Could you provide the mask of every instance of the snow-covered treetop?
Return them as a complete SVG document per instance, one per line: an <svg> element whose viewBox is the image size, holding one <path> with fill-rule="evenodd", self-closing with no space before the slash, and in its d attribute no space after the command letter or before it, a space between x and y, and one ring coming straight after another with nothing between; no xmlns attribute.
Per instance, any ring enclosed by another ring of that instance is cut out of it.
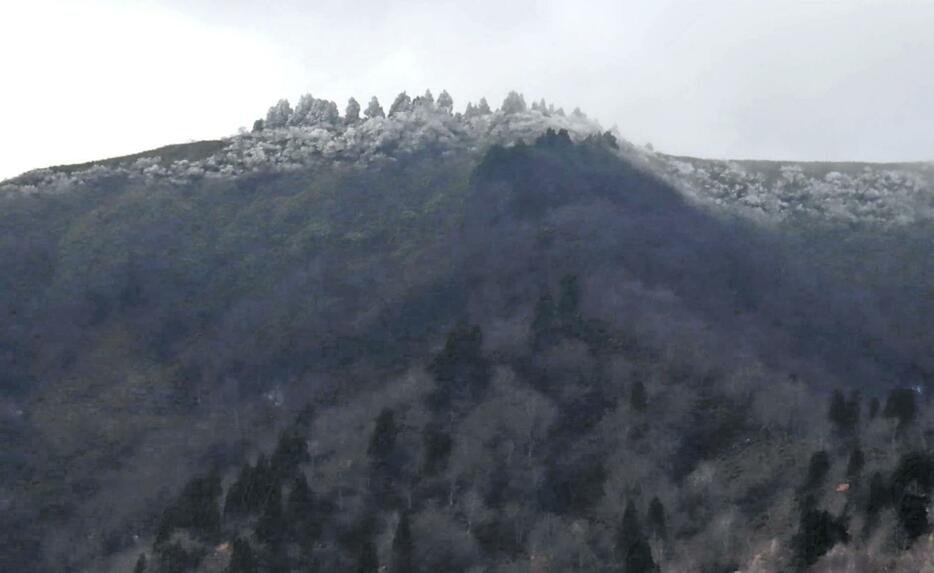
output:
<svg viewBox="0 0 934 573"><path fill-rule="evenodd" d="M237 177L256 172L294 171L332 163L356 167L396 161L408 155L425 151L442 154L479 153L492 145L532 141L549 129L566 130L572 139L580 140L604 130L576 107L570 115L541 99L528 106L523 95L511 91L498 109L493 110L485 98L464 104L463 111L454 112L454 99L443 89L435 99L430 90L414 98L402 91L385 112L377 97L371 97L364 111L354 97L349 100L342 118L336 103L307 94L300 97L294 108L285 98L270 107L264 118L255 120L252 130L219 141L207 151L189 159L165 160L154 154L92 164L82 169L40 169L0 183L0 194L65 192L77 186L92 185L103 178L119 175L148 182L163 180L180 184L203 178ZM673 157L633 146L615 134L621 142L620 155L662 175L696 202L761 220L781 221L798 214L814 215L833 220L899 224L934 219L934 164L877 165L867 164L845 168L830 166L815 168L813 164L715 161Z"/></svg>
<svg viewBox="0 0 934 573"><path fill-rule="evenodd" d="M404 91L395 98L387 114L376 97L371 98L361 117L361 106L355 98L350 99L341 118L336 103L307 94L300 97L294 108L288 99L282 99L269 108L264 118L255 120L252 130L222 140L219 149L205 157L189 160L163 161L160 157L150 156L94 164L84 169L40 169L0 184L0 193L62 192L76 185L88 185L105 176L119 174L150 181L162 179L178 183L205 177L235 177L258 171L270 172L302 169L328 163L362 166L399 159L409 154L426 151L444 154L479 152L493 144L510 144L520 139L531 141L549 129L565 129L576 140L601 131L599 124L584 117L565 117L545 108L528 110L521 95L511 91L500 109L494 112L484 99L466 106L465 112L454 113L454 100L447 91L442 90L436 100L429 89L424 94L413 98Z"/></svg>

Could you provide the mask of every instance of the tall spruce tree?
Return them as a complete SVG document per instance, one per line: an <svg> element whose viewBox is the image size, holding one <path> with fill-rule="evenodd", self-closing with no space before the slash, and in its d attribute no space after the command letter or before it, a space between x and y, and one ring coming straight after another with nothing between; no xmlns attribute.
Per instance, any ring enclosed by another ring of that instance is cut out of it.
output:
<svg viewBox="0 0 934 573"><path fill-rule="evenodd" d="M225 573L257 573L257 565L253 550L248 541L238 537L232 542L232 553L230 562Z"/></svg>
<svg viewBox="0 0 934 573"><path fill-rule="evenodd" d="M656 573L658 569L651 554L651 549L642 531L634 504L631 500L627 505L617 534L616 549L619 566L618 570L622 573Z"/></svg>
<svg viewBox="0 0 934 573"><path fill-rule="evenodd" d="M409 513L405 510L401 515L394 536L392 546L392 556L391 573L415 573L414 547L411 535Z"/></svg>

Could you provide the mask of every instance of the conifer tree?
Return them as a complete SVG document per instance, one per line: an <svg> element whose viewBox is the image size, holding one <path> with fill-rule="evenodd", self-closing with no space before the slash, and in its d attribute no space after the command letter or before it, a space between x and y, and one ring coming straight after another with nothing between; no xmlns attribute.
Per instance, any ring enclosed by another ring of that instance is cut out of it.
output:
<svg viewBox="0 0 934 573"><path fill-rule="evenodd" d="M381 118L385 118L385 113L376 96L373 96L369 102L364 114L367 119Z"/></svg>
<svg viewBox="0 0 934 573"><path fill-rule="evenodd" d="M647 409L648 403L647 393L644 384L641 380L637 380L633 385L631 391L630 402L633 409L638 412L643 412Z"/></svg>
<svg viewBox="0 0 934 573"><path fill-rule="evenodd" d="M423 445L423 471L427 476L431 476L435 475L444 469L448 461L452 449L453 443L450 434L436 421L432 421L425 425L422 435Z"/></svg>
<svg viewBox="0 0 934 573"><path fill-rule="evenodd" d="M379 564L375 544L370 540L365 540L361 546L356 569L356 573L378 573L379 569Z"/></svg>
<svg viewBox="0 0 934 573"><path fill-rule="evenodd" d="M664 506L656 495L650 502L647 518L647 523L650 533L663 540L667 539L667 530Z"/></svg>
<svg viewBox="0 0 934 573"><path fill-rule="evenodd" d="M449 93L445 89L438 95L437 104L438 108L446 112L447 113L451 113L453 109L453 100Z"/></svg>
<svg viewBox="0 0 934 573"><path fill-rule="evenodd" d="M391 573L415 573L414 551L410 528L410 521L408 512L404 511L401 515L396 530L392 545L392 560Z"/></svg>
<svg viewBox="0 0 934 573"><path fill-rule="evenodd" d="M266 497L262 513L256 524L256 536L260 541L274 546L283 540L285 531L285 523L282 506L281 488L275 487Z"/></svg>
<svg viewBox="0 0 934 573"><path fill-rule="evenodd" d="M845 399L843 393L839 389L835 389L832 394L828 413L828 417L838 431L845 431L847 416Z"/></svg>
<svg viewBox="0 0 934 573"><path fill-rule="evenodd" d="M824 481L830 470L830 459L828 453L823 449L812 454L809 463L807 474L802 491L811 491L819 487Z"/></svg>
<svg viewBox="0 0 934 573"><path fill-rule="evenodd" d="M368 456L376 463L385 463L391 456L395 448L396 438L398 431L393 410L389 408L384 408L380 413L376 421L375 427L371 435L370 442L367 451Z"/></svg>
<svg viewBox="0 0 934 573"><path fill-rule="evenodd" d="M889 503L890 497L889 491L880 472L875 472L870 481L869 491L866 509L866 519L864 528L864 532L867 536L871 532L877 522L878 516L882 509Z"/></svg>
<svg viewBox="0 0 934 573"><path fill-rule="evenodd" d="M412 101L405 91L402 91L396 98L390 108L388 115L390 117L396 116L400 113L410 111L412 107Z"/></svg>
<svg viewBox="0 0 934 573"><path fill-rule="evenodd" d="M557 309L558 316L566 328L573 326L579 318L580 294L580 287L577 275L566 275L561 280L560 287L560 291Z"/></svg>
<svg viewBox="0 0 934 573"><path fill-rule="evenodd" d="M320 518L314 494L309 487L305 477L302 473L293 481L286 505L286 520L293 533L293 539L306 549L310 548L314 541L320 536L321 530Z"/></svg>
<svg viewBox="0 0 934 573"><path fill-rule="evenodd" d="M294 430L287 430L281 434L275 450L270 460L270 471L274 480L280 483L295 475L300 464L310 460L305 439Z"/></svg>
<svg viewBox="0 0 934 573"><path fill-rule="evenodd" d="M532 346L534 350L540 349L548 346L554 343L557 337L556 334L558 313L554 300L551 294L546 291L540 298L535 308L531 328Z"/></svg>
<svg viewBox="0 0 934 573"><path fill-rule="evenodd" d="M882 415L887 418L894 418L898 420L898 430L901 431L913 422L917 414L917 407L915 398L916 394L913 390L905 388L898 388L891 391L886 402L885 408Z"/></svg>
<svg viewBox="0 0 934 573"><path fill-rule="evenodd" d="M634 503L629 501L625 510L617 536L616 549L619 562L622 566L621 573L654 573L658 570L651 553L651 549L641 529Z"/></svg>
<svg viewBox="0 0 934 573"><path fill-rule="evenodd" d="M360 119L360 115L361 107L355 98L351 97L348 101L345 111L344 121L349 124L357 123Z"/></svg>
<svg viewBox="0 0 934 573"><path fill-rule="evenodd" d="M848 543L849 537L845 523L842 519L836 519L826 511L814 508L812 504L807 504L808 506L802 513L798 531L791 541L795 554L795 564L801 572L812 565L838 543Z"/></svg>
<svg viewBox="0 0 934 573"><path fill-rule="evenodd" d="M847 466L846 474L849 479L854 479L859 476L865 464L865 457L862 450L857 446L852 451Z"/></svg>
<svg viewBox="0 0 934 573"><path fill-rule="evenodd" d="M253 550L248 541L238 537L232 542L232 553L230 562L225 573L257 573L257 565Z"/></svg>

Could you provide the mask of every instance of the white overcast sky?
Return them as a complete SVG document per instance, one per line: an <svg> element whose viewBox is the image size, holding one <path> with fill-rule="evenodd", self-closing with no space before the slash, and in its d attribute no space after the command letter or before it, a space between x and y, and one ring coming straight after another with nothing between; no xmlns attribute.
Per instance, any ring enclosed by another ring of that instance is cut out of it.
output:
<svg viewBox="0 0 934 573"><path fill-rule="evenodd" d="M386 106L398 91L450 90L457 108L484 95L496 105L511 88L570 109L576 106L637 144L651 142L661 151L711 157L842 160L934 160L934 0L472 0L468 1L290 0L0 0L0 179L32 168L125 154L165 144L228 135L262 115L281 96L294 101L304 92L344 103L351 94L361 101L377 94Z"/></svg>

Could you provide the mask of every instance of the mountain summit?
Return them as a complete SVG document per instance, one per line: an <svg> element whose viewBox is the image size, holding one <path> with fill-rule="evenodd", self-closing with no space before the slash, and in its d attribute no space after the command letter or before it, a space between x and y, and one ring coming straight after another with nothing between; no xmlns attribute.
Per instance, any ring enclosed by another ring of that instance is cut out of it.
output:
<svg viewBox="0 0 934 573"><path fill-rule="evenodd" d="M430 91L412 98L405 92L399 94L386 112L374 96L365 109L352 97L341 117L336 103L304 94L294 108L284 99L269 108L265 118L254 121L252 131L221 140L174 145L130 156L78 165L40 169L0 183L0 193L59 193L116 177L151 183L162 179L182 184L206 178L242 177L250 174L288 172L321 165L341 165L358 168L389 163L418 154L479 154L491 146L533 141L549 129L566 131L575 142L605 134L617 140L621 156L661 175L699 202L737 212L761 221L775 221L803 215L847 222L874 222L884 224L902 224L934 218L934 163L904 163L886 164L708 160L671 156L631 145L616 131L604 132L598 123L576 108L571 114L542 100L528 105L522 95L512 91L495 112L485 100L467 104L463 112L454 112L454 100L445 90L435 99Z"/></svg>

